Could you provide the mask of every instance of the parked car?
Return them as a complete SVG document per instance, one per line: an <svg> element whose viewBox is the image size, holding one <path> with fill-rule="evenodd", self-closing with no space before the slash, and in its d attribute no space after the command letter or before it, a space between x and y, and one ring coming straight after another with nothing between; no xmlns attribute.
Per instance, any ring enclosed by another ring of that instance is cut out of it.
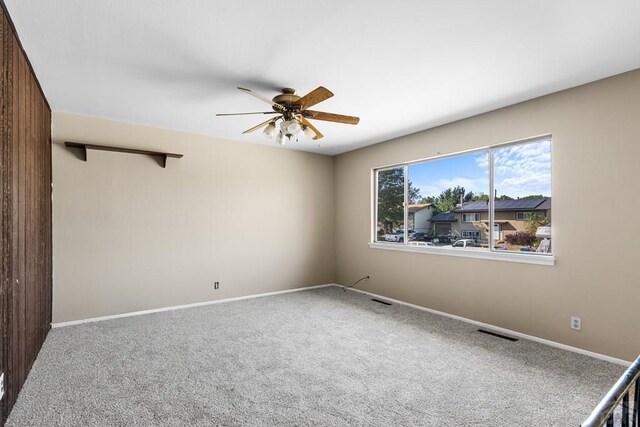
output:
<svg viewBox="0 0 640 427"><path fill-rule="evenodd" d="M396 232L391 234L385 234L385 240L391 242L403 242L404 240L404 230L400 229L401 230L396 230ZM413 230L408 230L408 236L409 240L411 240L415 234L416 232Z"/></svg>
<svg viewBox="0 0 640 427"><path fill-rule="evenodd" d="M449 244L452 243L452 236L448 235L439 235L435 237L434 237L432 241L435 243L445 244Z"/></svg>
<svg viewBox="0 0 640 427"><path fill-rule="evenodd" d="M408 239L412 241L431 242L433 238L433 237L423 232L415 232L412 237Z"/></svg>
<svg viewBox="0 0 640 427"><path fill-rule="evenodd" d="M388 233L384 235L386 241L391 242L398 242L400 238L403 238L403 233L405 233L401 230L399 230L393 233Z"/></svg>
<svg viewBox="0 0 640 427"><path fill-rule="evenodd" d="M536 237L543 238L551 238L551 226L542 226L537 228L536 233Z"/></svg>
<svg viewBox="0 0 640 427"><path fill-rule="evenodd" d="M436 247L436 246L433 242L415 241L411 241L407 243L408 245L424 247Z"/></svg>
<svg viewBox="0 0 640 427"><path fill-rule="evenodd" d="M479 246L475 240L476 239L460 239L455 242L452 245L453 248L462 248L473 247L477 247Z"/></svg>

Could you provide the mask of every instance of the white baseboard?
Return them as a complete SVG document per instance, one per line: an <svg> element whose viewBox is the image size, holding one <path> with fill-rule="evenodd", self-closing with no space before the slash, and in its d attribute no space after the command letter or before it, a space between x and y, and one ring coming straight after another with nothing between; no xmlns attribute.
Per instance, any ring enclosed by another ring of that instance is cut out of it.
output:
<svg viewBox="0 0 640 427"><path fill-rule="evenodd" d="M52 323L52 328L57 328L69 326L148 314L203 306L229 302L295 292L334 286L357 292L423 311L450 318L505 334L540 343L620 365L628 367L632 362L594 352L545 339L485 323L440 311L409 303L359 289L344 286L333 283L285 290L216 300L146 310L119 314L71 321L56 323Z"/></svg>
<svg viewBox="0 0 640 427"><path fill-rule="evenodd" d="M384 300L413 308L453 319L505 334L562 349L591 357L627 367L631 365L632 362L575 347L549 340L514 331L504 328L454 315L398 300L358 289L335 284L337 286L353 291L361 293Z"/></svg>
<svg viewBox="0 0 640 427"><path fill-rule="evenodd" d="M229 302L263 297L320 288L331 286L336 286L333 284L325 284L291 289L251 295L236 297L215 300L181 305L138 311L106 316L97 317L51 324L52 328L57 328L69 326L115 319L142 315L161 312L177 310Z"/></svg>

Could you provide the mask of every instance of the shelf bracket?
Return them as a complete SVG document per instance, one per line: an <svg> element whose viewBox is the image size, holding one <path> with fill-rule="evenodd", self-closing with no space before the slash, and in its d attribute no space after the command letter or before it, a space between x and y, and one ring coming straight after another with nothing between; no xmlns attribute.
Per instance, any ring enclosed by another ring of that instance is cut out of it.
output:
<svg viewBox="0 0 640 427"><path fill-rule="evenodd" d="M86 162L87 160L87 151L86 146L80 146L82 147L77 147L80 149L81 159Z"/></svg>

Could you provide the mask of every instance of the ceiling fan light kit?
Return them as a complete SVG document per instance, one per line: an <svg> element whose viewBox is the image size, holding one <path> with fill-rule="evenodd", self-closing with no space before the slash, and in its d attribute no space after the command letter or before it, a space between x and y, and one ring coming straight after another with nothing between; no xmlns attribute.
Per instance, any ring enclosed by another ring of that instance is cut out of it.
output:
<svg viewBox="0 0 640 427"><path fill-rule="evenodd" d="M265 128L263 132L265 136L269 138L273 138L275 136L276 132L275 121L270 122Z"/></svg>
<svg viewBox="0 0 640 427"><path fill-rule="evenodd" d="M316 139L314 131L309 127L307 126L303 126L303 131L306 137L310 139Z"/></svg>
<svg viewBox="0 0 640 427"><path fill-rule="evenodd" d="M302 130L302 126L299 121L295 118L282 122L280 126L283 133L289 138L294 135L298 134Z"/></svg>
<svg viewBox="0 0 640 427"><path fill-rule="evenodd" d="M271 105L274 111L245 113L217 114L217 116L260 114L278 114L277 117L267 120L243 132L244 134L249 133L264 127L263 134L270 139L276 136L276 142L282 145L288 140L302 131L306 137L315 140L324 137L307 119L319 120L356 125L359 121L358 117L308 110L308 108L321 102L333 96L332 92L321 86L302 97L298 96L293 88L283 88L280 94L270 99L249 89L238 87L238 89ZM279 131L276 126L279 121Z"/></svg>

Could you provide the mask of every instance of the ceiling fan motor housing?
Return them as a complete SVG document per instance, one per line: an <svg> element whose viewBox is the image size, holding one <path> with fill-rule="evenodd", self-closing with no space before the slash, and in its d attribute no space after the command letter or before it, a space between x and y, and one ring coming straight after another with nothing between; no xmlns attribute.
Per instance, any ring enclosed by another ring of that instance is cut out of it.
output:
<svg viewBox="0 0 640 427"><path fill-rule="evenodd" d="M295 89L289 88L282 89L282 93L274 97L272 100L274 103L279 104L283 106L288 110L300 110L300 106L297 102L302 98L297 95ZM274 105L274 110L278 111L276 108Z"/></svg>

